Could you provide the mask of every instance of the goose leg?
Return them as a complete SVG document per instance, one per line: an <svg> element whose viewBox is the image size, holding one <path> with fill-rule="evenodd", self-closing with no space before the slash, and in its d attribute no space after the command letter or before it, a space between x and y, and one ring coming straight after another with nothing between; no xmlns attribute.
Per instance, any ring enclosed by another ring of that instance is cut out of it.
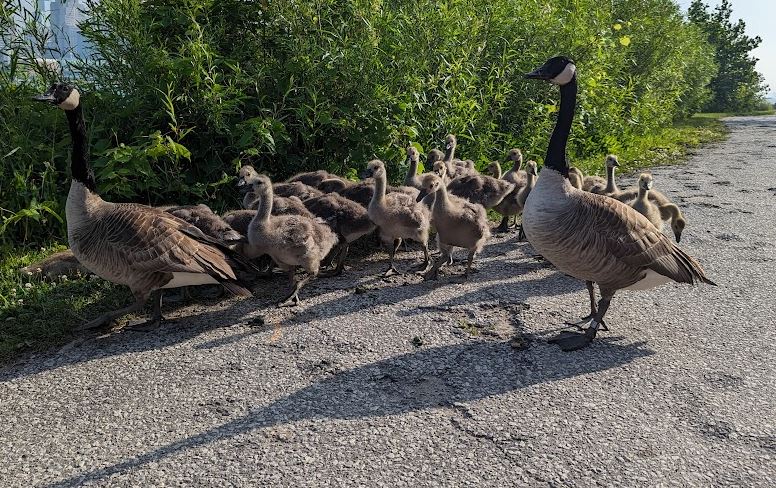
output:
<svg viewBox="0 0 776 488"><path fill-rule="evenodd" d="M413 267L413 271L417 271L422 274L428 271L430 262L430 256L428 247L428 243L421 243L423 248L424 255L424 259L423 263L419 266Z"/></svg>
<svg viewBox="0 0 776 488"><path fill-rule="evenodd" d="M143 294L135 293L135 302L129 306L106 313L76 328L78 331L94 329L107 325L122 316L140 311L143 309L148 298L148 294Z"/></svg>
<svg viewBox="0 0 776 488"><path fill-rule="evenodd" d="M288 277L292 284L292 290L278 305L279 307L288 306L294 306L299 305L300 301L298 294L302 287L314 277L309 275L302 279L298 280L295 277L296 267L292 267L288 272Z"/></svg>
<svg viewBox="0 0 776 488"><path fill-rule="evenodd" d="M344 270L344 263L349 249L349 245L346 241L341 247L337 257L337 263L335 269L331 271L321 274L321 276L325 277L340 276Z"/></svg>
<svg viewBox="0 0 776 488"><path fill-rule="evenodd" d="M594 285L593 281L586 281L586 284L589 295L591 311L589 315L582 317L579 321L575 322L566 321L565 324L570 326L574 326L580 330L584 330L582 326L589 323L593 318L597 312Z"/></svg>
<svg viewBox="0 0 776 488"><path fill-rule="evenodd" d="M591 344L596 335L598 330L609 330L604 321L604 317L609 307L611 299L614 295L614 291L601 289L602 298L598 303L598 310L592 319L589 327L582 332L563 331L557 337L553 338L548 341L559 345L562 350L567 352L581 349Z"/></svg>
<svg viewBox="0 0 776 488"><path fill-rule="evenodd" d="M519 226L518 235L518 241L522 241L526 238L523 227L522 222Z"/></svg>
<svg viewBox="0 0 776 488"><path fill-rule="evenodd" d="M472 265L475 254L475 253L474 249L469 252L466 269L464 273L464 278L468 278L469 274L477 270L472 270Z"/></svg>
<svg viewBox="0 0 776 488"><path fill-rule="evenodd" d="M509 216L503 215L500 224L495 230L495 232L500 233L504 233L508 232L509 228L508 221L509 223Z"/></svg>
<svg viewBox="0 0 776 488"><path fill-rule="evenodd" d="M397 251L401 243L401 239L395 239L392 246L389 250L390 254L390 264L388 269L383 276L386 277L392 276L396 274L401 274L395 267L394 262L394 258Z"/></svg>
<svg viewBox="0 0 776 488"><path fill-rule="evenodd" d="M431 269L426 272L423 276L425 281L438 279L438 272L441 267L446 264L449 256L449 250L442 248L442 255L439 259L435 260Z"/></svg>
<svg viewBox="0 0 776 488"><path fill-rule="evenodd" d="M163 319L161 312L162 296L162 290L158 289L153 291L150 296L150 300L152 303L152 313L149 319L145 321L141 321L130 323L126 328L137 331L148 331L156 329L160 326Z"/></svg>

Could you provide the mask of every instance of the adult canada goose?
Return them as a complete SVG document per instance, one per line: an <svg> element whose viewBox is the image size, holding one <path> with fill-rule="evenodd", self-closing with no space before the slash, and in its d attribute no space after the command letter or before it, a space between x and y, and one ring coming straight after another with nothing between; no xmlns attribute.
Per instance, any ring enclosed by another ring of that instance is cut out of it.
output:
<svg viewBox="0 0 776 488"><path fill-rule="evenodd" d="M428 194L435 194L434 201L431 212L432 223L437 233L437 243L443 255L434 264L431 270L425 275L425 279L437 279L439 268L450 261L453 247L462 247L469 251L467 265L464 276L468 276L475 255L482 250L485 243L490 236L489 224L485 210L481 205L471 203L461 198L449 195L443 181L435 173L425 175L422 179L422 190L418 197L419 202Z"/></svg>
<svg viewBox="0 0 776 488"><path fill-rule="evenodd" d="M335 232L339 238L339 248L336 253L337 259L335 268L330 275L340 275L344 269L344 263L350 244L365 235L374 231L376 226L371 220L366 209L362 206L336 193L332 193L305 200L304 204L311 213L325 221Z"/></svg>
<svg viewBox="0 0 776 488"><path fill-rule="evenodd" d="M316 170L316 171L300 173L293 176L286 180L287 183L301 182L302 183L309 186L316 187L323 181L329 179L342 179L337 175L333 174L324 170Z"/></svg>
<svg viewBox="0 0 776 488"><path fill-rule="evenodd" d="M642 290L672 281L693 284L697 282L712 284L696 261L657 230L647 219L632 208L615 199L574 189L568 179L569 167L566 158L566 146L574 115L577 91L576 68L573 62L565 57L553 57L533 72L527 74L526 78L544 80L559 86L561 98L559 114L549 143L542 174L527 199L523 214L523 226L529 241L536 250L562 272L586 281L591 299L591 315L585 319L591 325L581 333L566 331L553 340L565 351L580 349L590 344L600 328L606 328L604 317L616 291L624 289ZM592 283L598 283L602 298L596 307Z"/></svg>
<svg viewBox="0 0 776 488"><path fill-rule="evenodd" d="M299 303L298 291L308 282L317 276L320 268L320 263L337 243L337 237L329 227L316 219L293 215L271 216L273 204L273 185L266 175L248 176L247 183L253 186L258 195L259 207L248 228L248 241L255 255L268 254L279 267L286 271L293 290L280 302L281 306L287 304L295 305ZM296 280L295 273L298 267L302 267L308 273L304 279Z"/></svg>
<svg viewBox="0 0 776 488"><path fill-rule="evenodd" d="M159 207L159 208L199 228L204 234L224 242L231 245L241 242L245 242L245 238L244 234L237 231L233 228L219 216L212 211L207 205L201 204L197 205Z"/></svg>
<svg viewBox="0 0 776 488"><path fill-rule="evenodd" d="M73 277L80 275L85 276L92 273L77 260L72 251L70 249L55 253L43 259L24 267L19 270L22 274L49 279L56 279L62 276Z"/></svg>
<svg viewBox="0 0 776 488"><path fill-rule="evenodd" d="M408 163L408 171L405 177L404 184L405 186L412 187L419 189L421 188L421 180L417 173L420 155L417 149L412 146L407 147Z"/></svg>
<svg viewBox="0 0 776 488"><path fill-rule="evenodd" d="M96 184L89 163L87 131L78 89L64 83L54 83L47 92L34 98L65 110L72 140L71 183L65 209L69 244L74 256L88 269L104 279L128 286L131 290L136 302L128 306L105 314L83 325L81 329L101 327L124 315L142 310L149 298L153 298L153 314L146 326L158 325L161 320L161 289L204 284L220 284L237 296L251 296L251 292L239 283L233 268L252 267L222 242L207 236L195 226L161 210L139 204L113 203L103 200L96 192Z"/></svg>
<svg viewBox="0 0 776 488"><path fill-rule="evenodd" d="M373 160L368 163L367 169L361 175L365 178L373 177L375 181L375 189L368 207L368 214L370 218L379 228L381 241L389 249L390 257L390 266L384 275L389 276L398 272L394 265L394 256L403 239L411 239L421 244L424 254L423 269L427 269L429 262L428 241L430 226L430 213L428 207L416 201L417 198L400 192L386 193L387 177L384 163L379 160Z"/></svg>
<svg viewBox="0 0 776 488"><path fill-rule="evenodd" d="M619 166L619 162L616 155L610 154L605 158L605 166L607 175L606 179L596 176L588 176L583 178L582 185L583 190L598 194L611 195L616 193L619 191L616 184L614 175L615 173L615 168Z"/></svg>

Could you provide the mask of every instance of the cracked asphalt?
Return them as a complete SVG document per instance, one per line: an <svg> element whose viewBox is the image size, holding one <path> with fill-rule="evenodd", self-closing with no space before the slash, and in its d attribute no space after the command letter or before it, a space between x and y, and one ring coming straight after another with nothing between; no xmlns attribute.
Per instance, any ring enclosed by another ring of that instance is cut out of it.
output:
<svg viewBox="0 0 776 488"><path fill-rule="evenodd" d="M477 263L479 271L466 283L446 271L438 283L424 283L416 276L378 278L388 259L384 252L353 261L343 277L319 280L301 292L302 307L281 310L271 306L286 286L282 278L255 287L256 298L166 310L170 319L158 331L147 333L119 330L84 336L61 349L34 356L0 371L0 487L128 486L774 486L776 471L776 304L771 288L776 266L776 117L729 118L730 139L697 150L686 165L653 169L655 184L681 206L689 222L681 245L697 258L720 287L668 285L646 292L620 292L606 317L611 329L589 348L567 354L545 341L567 320L588 313L585 286L533 257L532 247L511 235L493 239ZM420 253L402 253L400 265L409 266Z"/></svg>

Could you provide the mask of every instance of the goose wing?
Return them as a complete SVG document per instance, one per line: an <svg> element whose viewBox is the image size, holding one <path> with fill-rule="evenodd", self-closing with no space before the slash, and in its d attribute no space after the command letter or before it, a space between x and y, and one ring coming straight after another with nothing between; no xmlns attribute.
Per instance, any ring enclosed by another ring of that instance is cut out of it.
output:
<svg viewBox="0 0 776 488"><path fill-rule="evenodd" d="M643 279L648 269L681 283L703 282L713 284L696 261L672 242L652 225L648 219L630 207L612 198L584 192L575 192L579 199L570 217L582 231L574 233L578 240L576 245L597 255L600 275L595 281L604 286L609 286L616 289L628 287Z"/></svg>
<svg viewBox="0 0 776 488"><path fill-rule="evenodd" d="M100 219L95 220L91 230L95 239L88 239L98 245L91 252L109 257L109 266L128 268L130 273L202 273L210 275L219 280L235 280L236 277L223 250L218 248L224 244L205 235L196 227L170 214L153 208L132 204L116 204Z"/></svg>

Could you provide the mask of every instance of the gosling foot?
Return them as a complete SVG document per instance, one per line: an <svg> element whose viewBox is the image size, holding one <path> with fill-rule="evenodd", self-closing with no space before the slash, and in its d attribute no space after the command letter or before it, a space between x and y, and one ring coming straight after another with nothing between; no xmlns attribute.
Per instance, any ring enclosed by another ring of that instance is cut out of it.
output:
<svg viewBox="0 0 776 488"><path fill-rule="evenodd" d="M142 332L148 332L156 330L160 327L163 319L161 318L152 318L150 319L141 319L129 321L124 328L127 330Z"/></svg>

